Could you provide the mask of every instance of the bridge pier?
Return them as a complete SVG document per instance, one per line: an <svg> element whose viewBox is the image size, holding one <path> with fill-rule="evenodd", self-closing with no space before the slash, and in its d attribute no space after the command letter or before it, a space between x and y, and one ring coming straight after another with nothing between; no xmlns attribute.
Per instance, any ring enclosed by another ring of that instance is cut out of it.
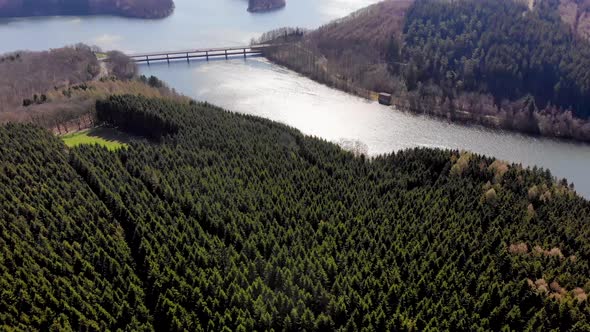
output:
<svg viewBox="0 0 590 332"><path fill-rule="evenodd" d="M186 55L187 63L191 61L189 59L189 54L187 51Z"/></svg>
<svg viewBox="0 0 590 332"><path fill-rule="evenodd" d="M228 54L226 49L225 51L225 55L226 61L228 58Z"/></svg>
<svg viewBox="0 0 590 332"><path fill-rule="evenodd" d="M209 53L210 52L206 51L206 60L209 61Z"/></svg>
<svg viewBox="0 0 590 332"><path fill-rule="evenodd" d="M150 56L146 55L146 61L149 66L149 57Z"/></svg>
<svg viewBox="0 0 590 332"><path fill-rule="evenodd" d="M247 57L246 53L246 49L244 47L243 52L244 58L246 58Z"/></svg>
<svg viewBox="0 0 590 332"><path fill-rule="evenodd" d="M169 54L166 54L167 62L169 65L170 63Z"/></svg>

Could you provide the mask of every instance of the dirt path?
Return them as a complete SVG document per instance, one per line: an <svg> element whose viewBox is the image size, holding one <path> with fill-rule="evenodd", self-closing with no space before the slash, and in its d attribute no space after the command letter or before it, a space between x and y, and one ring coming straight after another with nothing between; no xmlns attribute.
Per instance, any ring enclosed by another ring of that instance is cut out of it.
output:
<svg viewBox="0 0 590 332"><path fill-rule="evenodd" d="M105 62L99 60L99 64L100 68L99 74L92 79L95 81L97 81L104 77L105 77L109 75L109 72L107 66Z"/></svg>

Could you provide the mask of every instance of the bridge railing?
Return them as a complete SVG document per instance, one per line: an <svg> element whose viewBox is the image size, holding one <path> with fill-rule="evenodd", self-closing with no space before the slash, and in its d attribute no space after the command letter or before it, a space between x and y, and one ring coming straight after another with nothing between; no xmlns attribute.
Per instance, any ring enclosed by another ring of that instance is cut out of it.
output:
<svg viewBox="0 0 590 332"><path fill-rule="evenodd" d="M257 45L223 47L169 51L162 51L142 53L128 54L126 55L136 62L145 62L147 63L159 61L167 61L185 59L188 61L195 58L206 58L223 57L227 58L240 55L246 57L249 55L258 55L262 54L263 50L274 45L266 44L255 44ZM103 61L108 61L108 57L100 60Z"/></svg>

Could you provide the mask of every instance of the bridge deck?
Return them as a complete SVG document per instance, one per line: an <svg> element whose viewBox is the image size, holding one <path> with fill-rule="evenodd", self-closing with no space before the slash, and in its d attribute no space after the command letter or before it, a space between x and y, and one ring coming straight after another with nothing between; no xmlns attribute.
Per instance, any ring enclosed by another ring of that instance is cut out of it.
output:
<svg viewBox="0 0 590 332"><path fill-rule="evenodd" d="M147 58L132 58L136 62L152 62L161 61L182 60L200 58L211 58L222 57L227 56L227 57L251 55L259 55L262 53L259 51L248 51L246 52L240 51L236 52L220 53L200 54L191 54L187 57L186 53L174 55L162 55L154 56Z"/></svg>
<svg viewBox="0 0 590 332"><path fill-rule="evenodd" d="M140 58L162 56L172 56L184 54L186 58L186 54L209 53L216 53L223 52L224 55L227 50L228 53L234 51L240 51L243 53L244 50L249 51L247 50L253 51L255 50L259 52L263 49L273 45L267 44L259 44L257 45L238 46L222 47L214 48L192 49L183 50L167 51L163 51L143 53L128 54L129 57L134 58Z"/></svg>
<svg viewBox="0 0 590 332"><path fill-rule="evenodd" d="M193 58L203 58L226 57L242 55L245 57L249 55L261 54L265 48L279 46L279 44L254 44L256 45L222 47L168 51L162 51L143 53L127 54L128 57L135 62L147 62L148 64L153 61L166 61L184 59L189 60ZM104 58L100 58L99 61L109 61L108 57Z"/></svg>

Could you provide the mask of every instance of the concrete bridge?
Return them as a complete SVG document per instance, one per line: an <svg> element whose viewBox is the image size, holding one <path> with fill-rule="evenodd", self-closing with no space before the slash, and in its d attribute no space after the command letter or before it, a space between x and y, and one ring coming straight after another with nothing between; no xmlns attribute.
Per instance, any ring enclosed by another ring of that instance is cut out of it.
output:
<svg viewBox="0 0 590 332"><path fill-rule="evenodd" d="M174 51L162 51L145 53L127 54L132 60L138 63L147 63L159 61L167 61L168 63L172 60L181 60L185 59L188 61L195 58L204 58L209 60L209 58L224 57L227 59L234 56L241 56L246 57L249 55L261 55L264 49L278 45L264 44L256 44L258 45L238 46L211 48L197 49Z"/></svg>

